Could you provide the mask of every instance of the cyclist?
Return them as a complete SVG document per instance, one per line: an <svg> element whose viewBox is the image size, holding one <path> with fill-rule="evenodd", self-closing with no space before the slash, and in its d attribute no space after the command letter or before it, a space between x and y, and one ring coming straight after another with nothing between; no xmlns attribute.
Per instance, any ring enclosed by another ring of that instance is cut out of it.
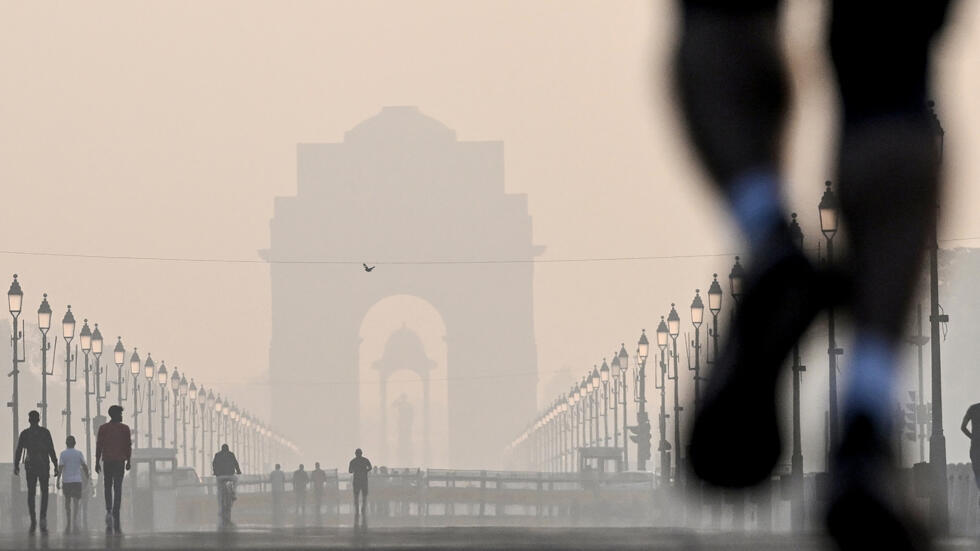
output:
<svg viewBox="0 0 980 551"><path fill-rule="evenodd" d="M237 481L237 475L242 474L237 458L229 449L228 444L222 444L221 450L215 454L212 464L213 473L218 484L219 516L221 525L231 526L231 510L232 502L237 499L235 492L235 485Z"/></svg>

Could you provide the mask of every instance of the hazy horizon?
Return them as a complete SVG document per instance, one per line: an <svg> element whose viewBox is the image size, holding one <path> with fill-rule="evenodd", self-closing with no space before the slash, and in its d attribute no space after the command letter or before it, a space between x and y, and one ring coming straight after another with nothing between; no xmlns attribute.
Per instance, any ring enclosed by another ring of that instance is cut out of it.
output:
<svg viewBox="0 0 980 551"><path fill-rule="evenodd" d="M70 303L77 319L100 323L108 351L120 334L129 352L135 346L269 420L268 370L271 327L270 269L257 252L268 248L275 198L297 195L297 144L342 142L347 131L391 105L410 105L455 131L459 141L503 141L505 192L527 197L534 244L545 247L532 269L539 407L575 380L624 344L631 355L642 328L650 332L675 301L684 327L693 337L688 308L696 287L705 292L714 271L724 281L740 246L733 226L693 161L673 111L668 76L675 17L672 1L418 1L397 3L378 1L97 3L0 3L0 63L5 101L0 105L0 177L5 195L0 244L0 280L18 272L29 323L46 291L56 325ZM973 214L980 201L980 107L972 99L980 85L980 5L958 2L939 50L936 98L945 133L947 185L940 234L943 247L980 247L980 220ZM833 178L831 144L836 105L822 45L823 3L786 1L786 42L797 96L786 151L787 205L798 212L809 250L818 247L817 205L825 180ZM821 470L827 348L814 331L805 355L804 406L806 470ZM381 357L384 335L419 313L402 303L362 330L375 336L369 355ZM945 425L951 463L967 460L967 444L956 429L967 402L947 399ZM944 362L956 347L971 342L965 308L951 318ZM944 387L976 387L980 377L949 360ZM363 274L357 257L348 268L368 278L384 271L386 258L363 258L378 265L376 274ZM434 332L420 337L427 351L446 346ZM54 362L57 379L63 378L63 341ZM418 267L444 277L452 266ZM37 364L27 363L24 377L37 377Z"/></svg>

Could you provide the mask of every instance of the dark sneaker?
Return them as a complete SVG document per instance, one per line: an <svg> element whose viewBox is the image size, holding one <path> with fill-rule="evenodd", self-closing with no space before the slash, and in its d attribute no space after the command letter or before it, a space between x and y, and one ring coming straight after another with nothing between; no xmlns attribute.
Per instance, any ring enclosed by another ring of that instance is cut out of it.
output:
<svg viewBox="0 0 980 551"><path fill-rule="evenodd" d="M41 516L39 526L41 534L42 533L48 533L46 517L42 517Z"/></svg>
<svg viewBox="0 0 980 551"><path fill-rule="evenodd" d="M831 500L826 517L828 532L842 551L873 549L887 549L897 551L924 551L930 549L930 539L927 530L899 506L899 497L896 493L895 473L888 438L876 433L867 418L857 417L847 423L840 449L835 455L832 476Z"/></svg>
<svg viewBox="0 0 980 551"><path fill-rule="evenodd" d="M736 309L730 335L716 363L708 374L701 409L695 420L690 441L690 466L699 477L715 486L739 488L758 484L770 475L781 453L781 446L776 400L776 385L779 373L790 350L826 303L828 294L825 281L816 271L804 254L778 236L771 257L760 261L764 265L758 273L746 278L744 292Z"/></svg>
<svg viewBox="0 0 980 551"><path fill-rule="evenodd" d="M111 512L107 512L105 518L105 527L106 533L112 533L113 527L113 517Z"/></svg>
<svg viewBox="0 0 980 551"><path fill-rule="evenodd" d="M31 518L31 520L29 528L29 533L33 534L34 533L36 532L37 528L37 522L35 518Z"/></svg>

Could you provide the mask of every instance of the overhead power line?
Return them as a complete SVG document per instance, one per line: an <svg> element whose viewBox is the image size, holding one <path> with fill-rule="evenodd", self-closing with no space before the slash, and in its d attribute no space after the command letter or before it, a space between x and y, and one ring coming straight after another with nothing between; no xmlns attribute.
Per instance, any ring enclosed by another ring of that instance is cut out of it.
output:
<svg viewBox="0 0 980 551"><path fill-rule="evenodd" d="M595 263L693 259L706 258L731 257L744 253L735 252L628 256L536 258L503 258L499 259L485 258L412 259L388 260L366 258L348 259L280 259L272 260L241 258L141 256L133 255L115 255L35 251L0 250L0 254L8 255L119 261L170 262L175 263L267 265L351 265L360 267L364 261L379 265L454 265L501 264ZM939 239L941 243L980 240L980 236Z"/></svg>
<svg viewBox="0 0 980 551"><path fill-rule="evenodd" d="M290 259L273 260L253 259L172 257L93 254L0 250L0 254L27 256L107 260L227 264L260 264L315 265L355 265L359 267L366 261L380 265L435 265L458 264L512 264L535 263L577 263L635 261L719 257L732 256L737 253L715 253L676 255L626 256L608 257L531 258L493 259L429 259L407 260L376 260L368 258L360 259Z"/></svg>

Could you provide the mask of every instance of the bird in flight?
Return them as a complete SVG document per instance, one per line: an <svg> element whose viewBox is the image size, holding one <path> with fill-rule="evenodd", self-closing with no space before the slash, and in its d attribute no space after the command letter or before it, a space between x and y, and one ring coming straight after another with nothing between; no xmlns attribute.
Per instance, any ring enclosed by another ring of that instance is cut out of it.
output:
<svg viewBox="0 0 980 551"><path fill-rule="evenodd" d="M362 263L362 264L364 268L365 272L370 272L376 267L374 266L370 266L370 267L365 264Z"/></svg>

